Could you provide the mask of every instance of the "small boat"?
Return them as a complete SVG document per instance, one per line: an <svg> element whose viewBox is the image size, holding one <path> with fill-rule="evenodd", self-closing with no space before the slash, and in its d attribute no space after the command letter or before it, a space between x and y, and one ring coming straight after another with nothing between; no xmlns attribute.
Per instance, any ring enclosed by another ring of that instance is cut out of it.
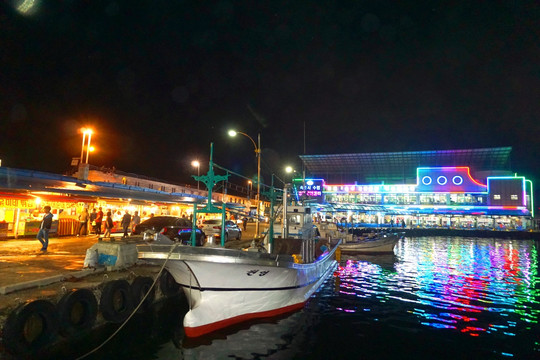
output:
<svg viewBox="0 0 540 360"><path fill-rule="evenodd" d="M393 254L395 245L397 244L399 240L403 238L404 233L394 233L381 232L377 233L371 233L358 237L354 241L345 243L339 245L339 248L342 253L385 254Z"/></svg>
<svg viewBox="0 0 540 360"><path fill-rule="evenodd" d="M174 279L182 288L189 304L189 309L184 318L183 323L186 336L197 337L248 320L275 316L300 309L337 266L334 254L341 241L333 242L313 236L310 230L313 226L307 222L303 234L304 238L280 238L275 240L273 253L261 252L257 246L246 250L217 247L193 247L176 244L166 239L143 245L138 245L138 257L164 266ZM308 209L305 213L305 220L312 218ZM296 208L295 216L304 214Z"/></svg>

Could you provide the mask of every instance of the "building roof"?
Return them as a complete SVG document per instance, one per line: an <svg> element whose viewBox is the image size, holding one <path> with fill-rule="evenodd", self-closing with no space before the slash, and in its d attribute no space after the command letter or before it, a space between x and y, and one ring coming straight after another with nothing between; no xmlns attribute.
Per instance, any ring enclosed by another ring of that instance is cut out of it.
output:
<svg viewBox="0 0 540 360"><path fill-rule="evenodd" d="M329 181L335 181L339 179L346 181L356 181L369 183L382 181L399 182L415 177L417 167L451 166L469 166L472 173L483 171L510 171L510 159L511 147L452 150L417 151L401 152L369 153L332 154L324 155L299 155L306 169L307 174L311 177L322 177Z"/></svg>
<svg viewBox="0 0 540 360"><path fill-rule="evenodd" d="M0 191L5 190L23 194L28 193L34 193L67 194L71 196L82 197L98 197L116 199L131 199L137 201L146 201L166 203L187 203L191 204L195 202L200 201L205 198L193 194L177 193L172 193L151 189L114 183L98 182L94 182L86 180L80 180L76 178L43 172L0 167Z"/></svg>

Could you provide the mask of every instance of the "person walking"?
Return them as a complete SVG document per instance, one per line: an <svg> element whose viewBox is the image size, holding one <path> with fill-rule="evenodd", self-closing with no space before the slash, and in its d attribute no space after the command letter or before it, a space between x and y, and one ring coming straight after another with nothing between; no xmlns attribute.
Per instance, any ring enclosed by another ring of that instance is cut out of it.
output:
<svg viewBox="0 0 540 360"><path fill-rule="evenodd" d="M128 231L130 226L131 220L131 216L128 211L129 210L125 210L125 214L123 216L121 223L123 230L123 236L124 238L128 236Z"/></svg>
<svg viewBox="0 0 540 360"><path fill-rule="evenodd" d="M77 232L77 237L78 237L82 235L87 235L87 225L89 218L88 209L84 208L79 216L79 224Z"/></svg>
<svg viewBox="0 0 540 360"><path fill-rule="evenodd" d="M102 224L103 220L103 215L102 207L99 207L99 211L97 213L95 221L96 223L96 233L98 236L101 235Z"/></svg>
<svg viewBox="0 0 540 360"><path fill-rule="evenodd" d="M248 221L247 217L245 217L242 219L243 225L243 230L246 231Z"/></svg>
<svg viewBox="0 0 540 360"><path fill-rule="evenodd" d="M105 232L103 236L103 238L111 238L111 231L114 225L112 218L112 214L111 211L107 211L107 217L105 221Z"/></svg>
<svg viewBox="0 0 540 360"><path fill-rule="evenodd" d="M96 224L95 220L97 216L97 213L95 208L93 208L91 213L90 214L89 218L90 224L92 228L92 232L94 233L98 233L96 231ZM90 231L89 232L90 234Z"/></svg>
<svg viewBox="0 0 540 360"><path fill-rule="evenodd" d="M139 215L138 216L138 211L135 211L133 216L132 219L132 228L131 232L133 233L133 230L134 232L136 226L140 224L141 219Z"/></svg>
<svg viewBox="0 0 540 360"><path fill-rule="evenodd" d="M53 215L50 211L51 207L47 205L44 208L45 214L41 222L39 232L38 230L37 238L42 245L41 251L46 252L48 247L49 237L49 232L52 225Z"/></svg>

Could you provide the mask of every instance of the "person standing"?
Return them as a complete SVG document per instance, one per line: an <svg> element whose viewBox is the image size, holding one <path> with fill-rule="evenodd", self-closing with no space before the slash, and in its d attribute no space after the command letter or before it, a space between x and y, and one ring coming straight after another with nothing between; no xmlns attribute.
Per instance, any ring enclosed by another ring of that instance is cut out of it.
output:
<svg viewBox="0 0 540 360"><path fill-rule="evenodd" d="M248 220L247 217L245 217L242 219L243 225L243 230L246 231L247 225Z"/></svg>
<svg viewBox="0 0 540 360"><path fill-rule="evenodd" d="M79 217L79 224L77 232L77 237L88 234L87 233L87 225L89 218L88 210L84 207Z"/></svg>
<svg viewBox="0 0 540 360"><path fill-rule="evenodd" d="M141 219L139 215L138 216L138 211L135 211L133 216L132 219L132 229L131 231L133 234L133 230L134 232L136 226L140 224Z"/></svg>
<svg viewBox="0 0 540 360"><path fill-rule="evenodd" d="M130 226L131 220L131 216L128 211L129 210L125 210L125 214L123 216L121 223L123 230L123 236L124 238L128 236L128 231Z"/></svg>
<svg viewBox="0 0 540 360"><path fill-rule="evenodd" d="M103 220L103 215L102 207L99 207L99 211L97 213L95 221L96 223L96 233L98 236L101 235L102 224Z"/></svg>
<svg viewBox="0 0 540 360"><path fill-rule="evenodd" d="M52 224L53 216L50 211L52 207L48 206L48 205L44 207L45 214L41 222L39 232L38 230L37 238L42 245L41 251L46 252L48 247L49 237L49 232L51 228Z"/></svg>

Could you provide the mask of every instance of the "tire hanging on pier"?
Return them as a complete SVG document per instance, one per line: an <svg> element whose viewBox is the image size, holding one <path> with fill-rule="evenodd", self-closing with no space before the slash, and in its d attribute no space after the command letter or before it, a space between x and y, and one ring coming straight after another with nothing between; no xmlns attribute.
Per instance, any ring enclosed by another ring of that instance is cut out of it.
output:
<svg viewBox="0 0 540 360"><path fill-rule="evenodd" d="M59 326L58 315L56 307L53 303L47 300L36 300L20 306L9 315L3 329L3 342L6 349L17 355L22 355L35 354L48 345L53 342L57 335Z"/></svg>
<svg viewBox="0 0 540 360"><path fill-rule="evenodd" d="M153 303L155 299L155 286L150 290L154 282L154 281L151 277L139 276L134 279L131 285L131 290L134 303L134 307L138 306L138 305L147 293L150 291L143 304L139 308L137 312L139 313L143 313L148 311Z"/></svg>
<svg viewBox="0 0 540 360"><path fill-rule="evenodd" d="M179 290L180 290L180 286L175 280L173 276L166 270L162 273L162 274L159 281L160 281L160 288L162 292L164 295L169 297L178 294Z"/></svg>
<svg viewBox="0 0 540 360"><path fill-rule="evenodd" d="M75 336L83 332L84 330L91 329L97 320L98 306L97 301L92 291L88 289L77 289L65 294L58 303L57 307L59 316L60 332L63 336Z"/></svg>
<svg viewBox="0 0 540 360"><path fill-rule="evenodd" d="M112 280L114 281L107 282L104 287L101 295L99 308L105 320L114 323L121 323L129 317L133 310L133 299L129 283L125 280Z"/></svg>

